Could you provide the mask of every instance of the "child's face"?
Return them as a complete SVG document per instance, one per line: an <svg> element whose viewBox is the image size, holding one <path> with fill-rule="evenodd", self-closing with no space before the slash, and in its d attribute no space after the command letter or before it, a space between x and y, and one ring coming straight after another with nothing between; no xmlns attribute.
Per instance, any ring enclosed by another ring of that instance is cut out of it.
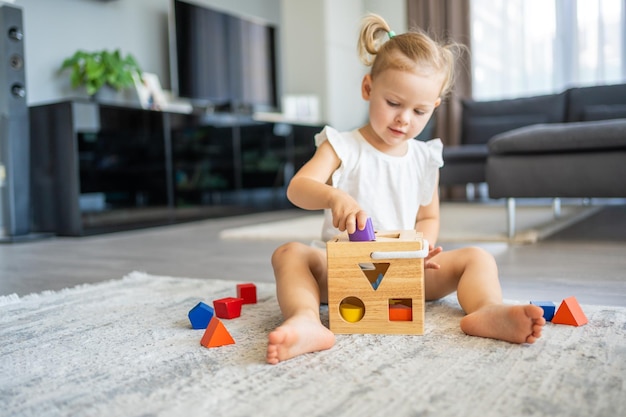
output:
<svg viewBox="0 0 626 417"><path fill-rule="evenodd" d="M373 145L382 151L390 152L399 147L405 149L404 142L415 137L424 129L434 110L442 102L439 96L442 84L442 77L437 75L426 76L407 71L388 69L377 75L373 80L369 74L365 76L362 85L363 99L370 101L369 112L369 125L376 137L367 139L376 141Z"/></svg>

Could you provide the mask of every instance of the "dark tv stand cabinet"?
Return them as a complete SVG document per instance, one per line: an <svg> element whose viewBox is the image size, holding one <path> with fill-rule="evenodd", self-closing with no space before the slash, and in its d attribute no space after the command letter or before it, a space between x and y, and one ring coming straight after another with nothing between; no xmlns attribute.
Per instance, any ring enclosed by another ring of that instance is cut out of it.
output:
<svg viewBox="0 0 626 417"><path fill-rule="evenodd" d="M248 116L232 115L183 114L96 103L91 101L70 100L30 107L31 153L32 230L66 236L77 236L231 215L292 207L285 198L284 188L295 171L311 157L315 151L313 137L322 126L257 121Z"/></svg>

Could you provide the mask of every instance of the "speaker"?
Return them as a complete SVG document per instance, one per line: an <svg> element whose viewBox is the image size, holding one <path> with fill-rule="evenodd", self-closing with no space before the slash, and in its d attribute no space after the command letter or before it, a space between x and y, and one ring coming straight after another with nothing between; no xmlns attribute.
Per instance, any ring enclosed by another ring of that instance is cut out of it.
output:
<svg viewBox="0 0 626 417"><path fill-rule="evenodd" d="M21 8L3 3L0 7L0 193L1 229L7 237L28 234L30 229L30 144L28 108L26 98L25 65L24 60L24 34Z"/></svg>

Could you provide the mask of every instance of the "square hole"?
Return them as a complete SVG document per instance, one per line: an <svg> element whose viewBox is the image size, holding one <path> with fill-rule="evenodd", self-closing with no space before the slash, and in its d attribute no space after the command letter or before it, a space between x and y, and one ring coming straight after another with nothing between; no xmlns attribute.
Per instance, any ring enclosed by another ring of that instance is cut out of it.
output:
<svg viewBox="0 0 626 417"><path fill-rule="evenodd" d="M412 308L412 299L406 298L390 298L389 301L388 312L389 310L389 321L413 321Z"/></svg>

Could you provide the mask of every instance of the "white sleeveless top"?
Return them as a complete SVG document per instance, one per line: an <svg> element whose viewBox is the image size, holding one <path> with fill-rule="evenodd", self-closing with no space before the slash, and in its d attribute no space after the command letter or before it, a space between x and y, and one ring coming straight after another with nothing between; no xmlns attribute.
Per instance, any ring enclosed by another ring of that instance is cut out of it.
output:
<svg viewBox="0 0 626 417"><path fill-rule="evenodd" d="M358 130L347 132L339 132L327 125L315 138L316 147L328 139L342 164L332 175L332 185L348 193L356 200L372 219L374 230L405 230L414 228L419 207L430 203L437 184L438 169L443 166L442 150L444 145L438 138L427 142L408 140L408 152L403 156L391 156L381 152L368 143ZM330 209L326 209L322 233L322 238L325 242L341 232L332 225L332 214Z"/></svg>

